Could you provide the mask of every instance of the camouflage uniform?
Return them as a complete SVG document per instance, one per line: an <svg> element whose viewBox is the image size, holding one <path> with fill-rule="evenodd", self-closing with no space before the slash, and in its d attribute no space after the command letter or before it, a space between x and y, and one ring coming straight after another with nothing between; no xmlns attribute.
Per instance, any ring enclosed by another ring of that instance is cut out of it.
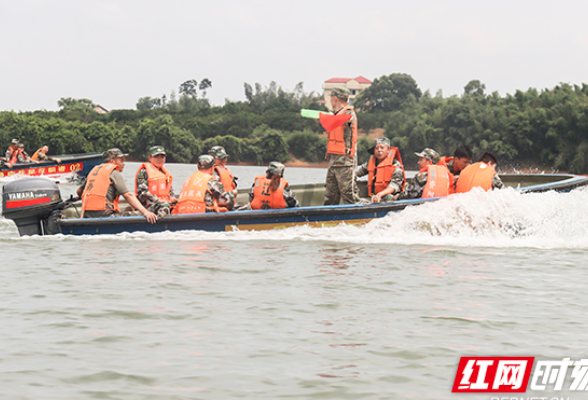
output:
<svg viewBox="0 0 588 400"><path fill-rule="evenodd" d="M40 151L37 154L37 161L48 161L52 160L52 158L47 156L44 152Z"/></svg>
<svg viewBox="0 0 588 400"><path fill-rule="evenodd" d="M356 158L348 155L333 154L329 154L329 167L327 173L324 200L324 205L338 205L342 196L343 204L352 204L360 202L357 186L355 180L355 176ZM345 123L344 138L346 148L352 148L353 136L352 126L357 119L355 112L350 109L343 112L352 116L350 120ZM348 95L348 90L341 88L334 88L332 94L338 97ZM334 112L335 115L341 113L343 109L340 109ZM358 150L354 149L355 153Z"/></svg>
<svg viewBox="0 0 588 400"><path fill-rule="evenodd" d="M229 210L233 210L234 201L234 197L232 192L226 192L223 185L218 179L218 177L213 176L208 182L207 191L205 194L205 201L208 207L214 207L214 199L216 199L220 207L225 207Z"/></svg>
<svg viewBox="0 0 588 400"><path fill-rule="evenodd" d="M492 180L492 189L502 189L505 187L500 177L499 177L498 173L495 173Z"/></svg>
<svg viewBox="0 0 588 400"><path fill-rule="evenodd" d="M397 200L408 199L422 198L423 190L427 183L428 179L428 170L426 169L418 172L412 179L408 181L404 189L399 195ZM433 165L438 163L440 158L439 154L435 151L426 147L421 153L414 153L420 158L426 158L430 160L433 164Z"/></svg>
<svg viewBox="0 0 588 400"><path fill-rule="evenodd" d="M392 187L395 191L391 194L386 195L379 200L382 202L388 202L393 201L393 196L398 193L401 192L404 181L404 172L402 164L396 159L394 159L393 164L396 168L393 173L390 182L387 187L389 188ZM369 161L362 165L358 166L355 171L356 177L361 177L369 174L368 167ZM374 179L372 191L375 195L375 179ZM376 158L376 166L378 165L378 161Z"/></svg>
<svg viewBox="0 0 588 400"><path fill-rule="evenodd" d="M210 208L214 207L214 198L220 207L225 207L229 210L232 210L234 205L234 196L232 191L226 192L223 185L217 176L211 175L211 179L209 179L207 186L207 190L205 194L205 202ZM200 155L197 168L206 170L214 167L214 157L210 155Z"/></svg>
<svg viewBox="0 0 588 400"><path fill-rule="evenodd" d="M22 150L22 152L17 155L17 162L20 163L29 163L33 161L26 151Z"/></svg>
<svg viewBox="0 0 588 400"><path fill-rule="evenodd" d="M163 201L149 191L148 176L146 168L141 168L136 177L137 198L146 209L161 216L169 215L173 204L175 204L175 199L171 202ZM165 149L161 146L152 146L148 152L148 156L155 156L161 154L166 154ZM170 189L169 197L174 197L173 189ZM153 168L157 168L155 164Z"/></svg>
<svg viewBox="0 0 588 400"><path fill-rule="evenodd" d="M428 178L428 171L424 171L416 174L412 179L407 182L403 192L399 194L398 200L407 199L413 199L422 197L423 190L427 182Z"/></svg>
<svg viewBox="0 0 588 400"><path fill-rule="evenodd" d="M157 196L152 194L148 189L148 179L146 169L142 168L138 173L136 182L137 188L137 198L145 208L149 211L162 215L168 215L171 207L170 203L166 201L161 201ZM173 190L170 190L170 197L174 196Z"/></svg>
<svg viewBox="0 0 588 400"><path fill-rule="evenodd" d="M9 146L5 153L5 158L7 162L10 161L10 160L12 156L12 152L16 149L12 149L12 145L17 144L18 144L18 140L16 139L12 139L11 144L11 146Z"/></svg>

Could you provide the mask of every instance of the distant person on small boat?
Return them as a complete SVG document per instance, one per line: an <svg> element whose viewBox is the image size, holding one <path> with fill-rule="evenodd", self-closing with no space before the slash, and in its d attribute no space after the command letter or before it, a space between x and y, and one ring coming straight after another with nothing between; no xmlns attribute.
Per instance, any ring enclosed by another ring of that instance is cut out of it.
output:
<svg viewBox="0 0 588 400"><path fill-rule="evenodd" d="M421 152L416 154L419 158L418 165L419 171L414 178L408 181L403 191L396 196L396 200L439 197L448 195L450 183L449 172L447 168L441 165L435 165L439 162L440 156L434 149L426 148Z"/></svg>
<svg viewBox="0 0 588 400"><path fill-rule="evenodd" d="M171 208L177 201L174 196L172 187L173 179L171 174L164 165L166 161L166 152L163 146L153 146L148 151L148 158L149 162L142 164L137 171L135 178L135 193L141 204L150 211L162 216L171 214Z"/></svg>
<svg viewBox="0 0 588 400"><path fill-rule="evenodd" d="M388 202L393 201L393 196L399 193L403 190L405 182L405 176L404 169L398 148L390 146L390 140L385 137L380 137L375 140L375 145L367 151L371 154L369 161L359 166L354 170L357 177L368 175L368 193L373 203Z"/></svg>
<svg viewBox="0 0 588 400"><path fill-rule="evenodd" d="M256 177L249 195L250 203L250 208L254 210L265 209L279 209L299 207L299 203L295 195L292 191L288 183L283 177L285 166L277 161L273 161L269 163L265 176L261 175Z"/></svg>
<svg viewBox="0 0 588 400"><path fill-rule="evenodd" d="M38 161L33 161L26 151L25 152L25 147L23 143L18 143L16 151L14 151L10 160L11 165L12 164L21 163L32 163L30 162L38 163Z"/></svg>
<svg viewBox="0 0 588 400"><path fill-rule="evenodd" d="M349 90L344 87L334 87L331 93L330 100L334 116L350 115L347 121L331 127L325 128L328 134L327 149L327 154L329 161L329 167L327 173L324 200L324 205L337 205L342 198L343 204L354 204L360 201L354 175L356 164L356 146L358 131L357 117L352 107L348 104Z"/></svg>
<svg viewBox="0 0 588 400"><path fill-rule="evenodd" d="M238 193L237 186L237 177L234 177L230 170L226 166L228 155L224 147L220 146L214 146L209 150L209 154L215 158L215 165L213 169L213 175L219 178L220 182L222 183L225 190L233 193L235 199Z"/></svg>
<svg viewBox="0 0 588 400"><path fill-rule="evenodd" d="M11 144L6 151L5 156L5 160L8 162L10 162L11 158L12 158L13 152L17 150L18 143L19 143L18 139L12 139Z"/></svg>
<svg viewBox="0 0 588 400"><path fill-rule="evenodd" d="M88 175L85 183L77 189L77 193L82 199L82 218L96 218L121 216L119 205L119 196L123 196L127 203L140 212L146 218L149 223L155 223L157 220L157 216L142 205L136 197L133 192L129 191L122 175L125 166L124 159L127 155L117 148L107 150L103 154L104 163L93 168Z"/></svg>
<svg viewBox="0 0 588 400"><path fill-rule="evenodd" d="M184 182L177 204L173 209L172 214L186 214L210 212L219 212L232 210L234 202L233 194L231 191L225 192L224 187L217 177L213 176L214 157L207 154L199 156L198 166L198 170Z"/></svg>
<svg viewBox="0 0 588 400"><path fill-rule="evenodd" d="M490 153L486 152L480 158L479 162L470 165L462 171L456 183L456 193L462 193L470 191L475 187L479 187L486 191L504 188L504 184L495 170L497 163L496 157Z"/></svg>
<svg viewBox="0 0 588 400"><path fill-rule="evenodd" d="M447 157L445 156L440 158L438 165L445 165L448 169L450 173L450 193L455 193L455 184L459 175L463 169L470 165L472 161L473 157L473 153L469 147L464 144L462 144L455 149L453 157Z"/></svg>
<svg viewBox="0 0 588 400"><path fill-rule="evenodd" d="M35 152L31 158L34 161L54 161L58 163L62 163L60 159L55 157L51 157L47 155L49 149L47 145L44 145Z"/></svg>

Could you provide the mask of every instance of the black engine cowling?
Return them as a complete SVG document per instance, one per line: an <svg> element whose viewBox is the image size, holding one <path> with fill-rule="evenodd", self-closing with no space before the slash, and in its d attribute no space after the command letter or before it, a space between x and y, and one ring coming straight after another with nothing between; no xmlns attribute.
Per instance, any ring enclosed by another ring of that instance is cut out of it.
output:
<svg viewBox="0 0 588 400"><path fill-rule="evenodd" d="M8 183L3 186L2 204L2 213L5 218L13 220L17 226L21 236L26 235L42 235L60 233L54 223L50 223L49 220L52 213L60 211L64 206L58 186L54 181L45 178L37 177L30 177L18 179Z"/></svg>

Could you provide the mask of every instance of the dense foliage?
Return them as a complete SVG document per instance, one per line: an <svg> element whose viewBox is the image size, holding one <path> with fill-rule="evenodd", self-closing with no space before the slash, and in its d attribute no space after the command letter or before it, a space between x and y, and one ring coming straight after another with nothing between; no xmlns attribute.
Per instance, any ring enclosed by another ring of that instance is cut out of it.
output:
<svg viewBox="0 0 588 400"><path fill-rule="evenodd" d="M233 161L264 164L272 160L287 161L292 157L316 163L324 159L326 137L317 121L300 117L300 108L326 110L315 94L305 94L300 83L292 93L284 91L273 82L266 88L244 84L246 102L227 102L224 106L212 107L206 98L206 91L213 85L207 78L199 83L193 79L180 85L178 98L172 91L169 99L165 95L160 98L143 97L137 101L137 110L114 110L107 114L95 113L91 100L64 98L59 100L60 111L8 112L0 112L0 142L7 148L12 138L19 138L31 153L44 144L49 145L51 154L66 154L101 151L117 146L137 160L145 159L146 150L155 143L168 148L168 162L193 162L213 145L223 145ZM401 151L405 164L415 167L414 152L430 146L442 154L451 155L455 147L461 143L469 144L476 156L485 151L495 154L501 162L516 166L551 168L577 173L588 173L588 85L561 84L552 89L519 91L502 97L496 92L486 95L484 84L476 80L467 83L463 95L444 98L440 92L435 96L421 92L413 78L406 74L392 74L377 79L354 100L362 133L379 127ZM361 162L367 159L367 149L373 144L363 134L358 143Z"/></svg>

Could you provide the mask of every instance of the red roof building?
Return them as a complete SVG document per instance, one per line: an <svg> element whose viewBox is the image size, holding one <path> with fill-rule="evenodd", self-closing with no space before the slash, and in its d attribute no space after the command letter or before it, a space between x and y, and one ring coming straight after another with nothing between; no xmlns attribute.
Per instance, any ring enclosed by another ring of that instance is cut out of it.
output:
<svg viewBox="0 0 588 400"><path fill-rule="evenodd" d="M349 104L353 105L353 101L357 95L363 90L371 85L372 81L369 80L362 76L359 76L355 78L343 78L337 77L329 79L324 82L324 97L326 106L330 109L330 96L333 88L338 87L345 87L350 90L350 95Z"/></svg>

